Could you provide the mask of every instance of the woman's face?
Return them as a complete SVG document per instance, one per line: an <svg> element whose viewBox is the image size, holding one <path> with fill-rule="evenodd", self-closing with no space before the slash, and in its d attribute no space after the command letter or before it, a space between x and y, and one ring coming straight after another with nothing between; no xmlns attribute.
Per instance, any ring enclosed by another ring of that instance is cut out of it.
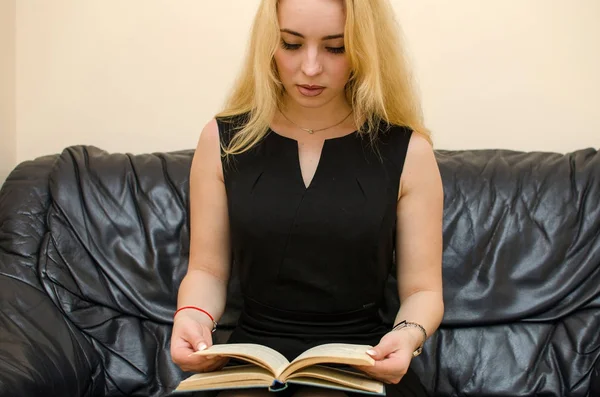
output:
<svg viewBox="0 0 600 397"><path fill-rule="evenodd" d="M302 106L315 108L334 101L345 100L345 87L350 75L350 64L345 53L344 42L345 13L343 0L279 0L278 17L282 41L274 56L279 75L288 97Z"/></svg>

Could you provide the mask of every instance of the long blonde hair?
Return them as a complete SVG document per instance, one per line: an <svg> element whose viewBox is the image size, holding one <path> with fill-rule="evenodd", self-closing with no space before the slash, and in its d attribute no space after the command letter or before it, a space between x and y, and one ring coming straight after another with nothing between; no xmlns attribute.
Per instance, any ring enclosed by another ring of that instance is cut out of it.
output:
<svg viewBox="0 0 600 397"><path fill-rule="evenodd" d="M369 133L374 140L380 121L407 127L422 135L431 143L430 133L424 126L419 99L414 88L394 14L388 0L343 0L345 4L346 18L344 37L346 52L350 62L352 73L346 88L346 96L354 111L354 119L360 133ZM281 40L277 14L278 0L262 0L253 23L248 52L240 74L222 111L215 116L220 118L248 114L248 120L234 136L228 148L224 148L224 154L238 154L250 149L266 135L283 94L283 87L278 77L274 56Z"/></svg>

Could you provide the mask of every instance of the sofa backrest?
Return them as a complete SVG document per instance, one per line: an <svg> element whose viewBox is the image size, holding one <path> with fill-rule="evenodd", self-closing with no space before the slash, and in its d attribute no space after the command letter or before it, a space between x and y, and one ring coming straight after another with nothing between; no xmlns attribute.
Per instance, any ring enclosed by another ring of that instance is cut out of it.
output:
<svg viewBox="0 0 600 397"><path fill-rule="evenodd" d="M76 146L65 150L55 163L49 185L52 203L47 216L50 236L40 266L41 278L48 293L73 324L91 340L100 356L105 376L107 395L156 395L161 389L174 387L181 378L181 372L172 362L168 346L178 286L186 271L189 231L187 219L187 200L188 174L192 152L140 155L110 154L93 147Z"/></svg>
<svg viewBox="0 0 600 397"><path fill-rule="evenodd" d="M536 393L552 396L585 395L594 363L600 358L600 154L591 148L566 155L485 150L475 151L441 151L437 153L445 191L444 240L444 269L446 312L441 330L426 344L425 352L413 362L428 389L438 396L524 395ZM48 237L40 255L40 275L44 288L66 317L91 341L101 358L108 396L134 393L153 395L163 387L173 387L183 374L171 362L168 345L178 286L187 266L189 228L187 219L189 171L193 151L136 155L110 154L94 147L78 146L65 149L56 162L49 179L51 203L47 215ZM238 289L232 287L220 337L234 325L240 300ZM386 318L398 308L391 280Z"/></svg>
<svg viewBox="0 0 600 397"><path fill-rule="evenodd" d="M440 395L519 395L586 396L591 368L600 358L600 152L590 149L563 155L554 153L525 153L505 150L441 151L437 154L445 189L444 238L444 290L446 309L442 328L428 344L426 352L415 364L430 388Z"/></svg>

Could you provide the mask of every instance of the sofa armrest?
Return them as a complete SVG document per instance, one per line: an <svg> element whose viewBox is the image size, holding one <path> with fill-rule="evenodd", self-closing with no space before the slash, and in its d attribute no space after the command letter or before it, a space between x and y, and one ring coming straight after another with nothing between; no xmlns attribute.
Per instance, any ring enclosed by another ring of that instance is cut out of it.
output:
<svg viewBox="0 0 600 397"><path fill-rule="evenodd" d="M101 395L104 391L104 377L100 361L94 349L79 331L69 324L58 309L44 292L11 276L0 274L0 396L84 396Z"/></svg>

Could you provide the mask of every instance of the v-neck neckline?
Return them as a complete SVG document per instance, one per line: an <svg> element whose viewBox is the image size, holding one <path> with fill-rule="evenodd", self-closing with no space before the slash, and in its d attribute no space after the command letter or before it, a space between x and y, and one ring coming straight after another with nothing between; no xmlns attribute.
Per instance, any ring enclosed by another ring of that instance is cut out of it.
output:
<svg viewBox="0 0 600 397"><path fill-rule="evenodd" d="M280 134L269 127L269 134L274 136L294 146L294 173L295 171L294 179L299 182L300 186L303 190L305 192L309 191L314 185L319 176L323 172L322 170L326 159L323 158L327 155L328 146L332 144L341 142L351 137L355 136L358 132L358 130L354 130L353 132L337 137L327 138L324 139L319 156L318 162L312 177L307 185L304 180L300 158L300 143L298 140Z"/></svg>

